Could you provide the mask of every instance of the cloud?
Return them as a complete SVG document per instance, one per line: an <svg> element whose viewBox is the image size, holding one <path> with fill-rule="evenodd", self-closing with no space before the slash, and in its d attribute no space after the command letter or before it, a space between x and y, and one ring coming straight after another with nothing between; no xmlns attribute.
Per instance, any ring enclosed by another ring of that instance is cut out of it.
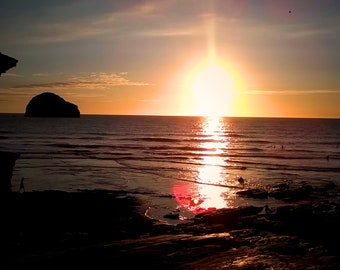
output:
<svg viewBox="0 0 340 270"><path fill-rule="evenodd" d="M340 93L340 91L339 90L319 89L316 89L312 90L277 90L273 91L269 90L262 90L244 91L238 93L240 94L261 95L297 95L316 94L323 94Z"/></svg>
<svg viewBox="0 0 340 270"><path fill-rule="evenodd" d="M1 77L22 77L24 76L15 73L7 72L3 74L2 73Z"/></svg>
<svg viewBox="0 0 340 270"><path fill-rule="evenodd" d="M63 81L58 81L39 83L23 84L10 87L0 87L0 102L11 102L19 100L27 100L31 97L40 93L48 91L58 93L68 99L94 99L100 97L104 100L107 99L107 94L112 90L118 87L120 93L127 87L137 87L153 85L145 82L133 81L126 77L127 73L83 73L70 77ZM40 76L45 74L39 74L40 78L50 78L48 77ZM51 77L53 77L51 73Z"/></svg>
<svg viewBox="0 0 340 270"><path fill-rule="evenodd" d="M193 5L186 3L177 4L172 1L127 1L103 4L95 8L90 4L72 4L69 6L62 5L50 11L50 17L41 16L37 19L33 19L28 17L19 18L18 24L25 25L19 30L20 40L13 30L5 36L13 42L27 45L30 44L48 44L68 42L86 39L101 39L105 40L125 36L143 36L143 34L149 36L176 36L191 35L198 30L192 29L194 25L199 30L198 22L201 10L197 10L197 5ZM75 11L79 8L79 12Z"/></svg>
<svg viewBox="0 0 340 270"><path fill-rule="evenodd" d="M61 6L51 11L51 16L47 19L42 16L41 19L23 18L19 18L20 24L25 26L20 30L20 39L17 39L17 35L9 33L6 35L9 39L13 39L13 42L21 44L46 44L67 42L91 38L100 37L104 39L119 35L132 35L139 32L140 28L146 26L147 23L156 18L163 18L164 11L167 2L151 2L129 1L124 3L116 3L108 4L105 10L105 5L101 5L98 10L87 6L86 4L79 6L75 5L67 6ZM74 14L71 9L75 10L80 7L80 11L73 16L68 16L63 14Z"/></svg>
<svg viewBox="0 0 340 270"><path fill-rule="evenodd" d="M110 73L112 74L102 73L92 73L88 74L83 74L76 76L71 77L65 81L59 82L36 83L23 85L17 85L12 88L27 89L66 89L99 89L103 90L107 89L111 89L118 86L145 86L151 84L144 82L131 81L122 75L126 75L126 73L122 74Z"/></svg>
<svg viewBox="0 0 340 270"><path fill-rule="evenodd" d="M156 103L160 101L161 100L155 99L142 99L138 100L138 102L147 103Z"/></svg>
<svg viewBox="0 0 340 270"><path fill-rule="evenodd" d="M33 74L32 75L32 76L37 77L47 77L50 75L46 73L35 73Z"/></svg>
<svg viewBox="0 0 340 270"><path fill-rule="evenodd" d="M194 36L199 34L199 30L198 32L197 29L191 28L193 29L184 29L178 28L180 29L174 28L172 29L160 29L146 30L138 33L137 35L147 37L170 37L189 36Z"/></svg>

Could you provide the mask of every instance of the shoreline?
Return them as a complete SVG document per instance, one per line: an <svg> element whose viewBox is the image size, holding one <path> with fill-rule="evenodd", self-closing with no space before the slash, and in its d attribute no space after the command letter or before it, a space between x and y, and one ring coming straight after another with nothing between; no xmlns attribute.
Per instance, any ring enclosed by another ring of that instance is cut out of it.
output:
<svg viewBox="0 0 340 270"><path fill-rule="evenodd" d="M138 208L142 204L136 197L123 191L85 190L80 192L48 191L38 191L21 193L13 192L1 198L4 224L1 234L2 242L1 268L23 266L43 267L84 266L111 266L124 265L124 267L143 266L153 269L268 269L307 269L335 269L340 267L339 242L340 204L331 200L335 195L325 189L322 196L318 193L308 194L308 201L303 197L293 206L283 206L276 209L266 209L252 206L233 209L221 209L207 213L199 214L187 222L176 225L159 224L141 214Z"/></svg>

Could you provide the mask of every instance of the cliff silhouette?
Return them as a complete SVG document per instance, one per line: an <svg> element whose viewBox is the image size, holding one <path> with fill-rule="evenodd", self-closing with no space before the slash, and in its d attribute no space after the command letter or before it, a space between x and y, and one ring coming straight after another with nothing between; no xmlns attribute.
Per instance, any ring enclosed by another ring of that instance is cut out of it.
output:
<svg viewBox="0 0 340 270"><path fill-rule="evenodd" d="M7 55L0 53L0 77L2 73L4 73L11 68L15 67L18 61L18 60Z"/></svg>

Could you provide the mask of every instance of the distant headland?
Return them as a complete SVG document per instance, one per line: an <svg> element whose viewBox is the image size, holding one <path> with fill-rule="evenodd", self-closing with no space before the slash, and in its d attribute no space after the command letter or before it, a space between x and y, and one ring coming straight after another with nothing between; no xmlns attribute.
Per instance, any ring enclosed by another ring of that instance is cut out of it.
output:
<svg viewBox="0 0 340 270"><path fill-rule="evenodd" d="M15 67L18 61L18 60L14 58L4 54L0 53L0 77L2 73L4 73L11 68Z"/></svg>
<svg viewBox="0 0 340 270"><path fill-rule="evenodd" d="M45 92L38 95L34 96L26 106L25 116L28 117L80 117L80 112L77 105L64 100L63 98L53 93L49 92Z"/></svg>

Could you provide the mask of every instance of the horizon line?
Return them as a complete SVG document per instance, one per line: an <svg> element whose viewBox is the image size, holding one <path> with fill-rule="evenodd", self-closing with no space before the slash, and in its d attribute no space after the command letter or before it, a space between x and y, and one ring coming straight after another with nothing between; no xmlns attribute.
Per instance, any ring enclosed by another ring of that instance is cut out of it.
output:
<svg viewBox="0 0 340 270"><path fill-rule="evenodd" d="M266 118L287 119L339 119L340 121L340 117L326 117L304 116L220 116L210 115L212 116L206 115L182 115L160 114L110 114L90 113L81 113L80 116L130 116L151 117L183 117L214 118ZM5 115L3 114L14 115L23 115L24 117L25 112L0 112L0 114ZM39 118L48 118L46 117L36 117ZM55 117L58 118L60 117Z"/></svg>

